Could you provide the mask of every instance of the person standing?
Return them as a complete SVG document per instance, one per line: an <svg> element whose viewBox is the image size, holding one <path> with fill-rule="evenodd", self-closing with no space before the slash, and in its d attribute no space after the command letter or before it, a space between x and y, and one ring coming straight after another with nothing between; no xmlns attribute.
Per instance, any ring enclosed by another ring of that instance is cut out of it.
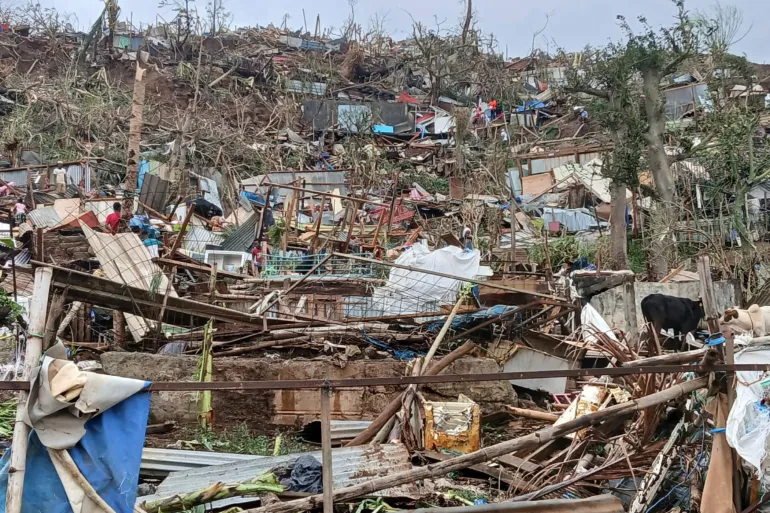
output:
<svg viewBox="0 0 770 513"><path fill-rule="evenodd" d="M58 161L57 166L53 171L54 175L56 188L56 192L63 195L66 191L66 176L67 172L63 165L63 161Z"/></svg>
<svg viewBox="0 0 770 513"><path fill-rule="evenodd" d="M118 233L118 229L121 218L121 209L122 207L120 202L115 202L113 205L113 213L109 214L106 219L105 224L106 228L109 233L114 234Z"/></svg>
<svg viewBox="0 0 770 513"><path fill-rule="evenodd" d="M15 224L18 226L27 221L27 217L26 212L27 212L27 208L24 202L23 198L19 198L15 205Z"/></svg>

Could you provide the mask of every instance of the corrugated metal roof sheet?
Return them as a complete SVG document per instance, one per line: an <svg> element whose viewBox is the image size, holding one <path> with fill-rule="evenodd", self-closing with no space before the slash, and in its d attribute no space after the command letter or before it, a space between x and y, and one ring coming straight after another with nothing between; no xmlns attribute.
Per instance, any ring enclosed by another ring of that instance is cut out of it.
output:
<svg viewBox="0 0 770 513"><path fill-rule="evenodd" d="M201 451L149 448L143 448L141 466L141 474L148 476L166 476L171 473L212 466L266 458L259 456L229 453L216 453Z"/></svg>
<svg viewBox="0 0 770 513"><path fill-rule="evenodd" d="M286 466L301 455L310 455L321 461L321 450L307 453L270 457L206 467L170 474L157 489L155 495L137 499L137 503L164 497L187 493L206 488L216 483L234 483L250 479L277 467ZM401 444L383 444L336 448L332 450L332 463L334 487L341 488L378 477L412 469L407 449ZM411 484L379 492L375 495L397 497L418 497L419 493L415 485Z"/></svg>
<svg viewBox="0 0 770 513"><path fill-rule="evenodd" d="M314 82L295 80L286 80L286 91L290 92L306 94L311 94L319 96L324 96L327 89L327 84L318 82Z"/></svg>
<svg viewBox="0 0 770 513"><path fill-rule="evenodd" d="M247 251L255 239L257 225L259 221L259 215L255 213L252 215L222 242L223 250L232 251L239 251L243 252Z"/></svg>
<svg viewBox="0 0 770 513"><path fill-rule="evenodd" d="M198 253L204 253L207 244L221 245L225 238L221 234L207 230L203 227L191 226L187 230L182 244L182 248L188 251Z"/></svg>
<svg viewBox="0 0 770 513"><path fill-rule="evenodd" d="M281 172L268 173L267 175L248 178L241 180L241 185L250 192L254 192L259 184L268 182L285 185L300 179L304 179L306 188L318 192L331 192L335 189L339 189L339 194L344 196L347 195L347 188L345 184L346 178L346 171L316 170L305 170L307 171ZM284 189L279 189L279 193L285 196L288 190ZM266 191L266 186L262 188Z"/></svg>
<svg viewBox="0 0 770 513"><path fill-rule="evenodd" d="M29 212L28 215L29 220L37 227L46 228L54 227L61 223L61 219L59 215L52 206L47 206L43 207L39 207Z"/></svg>

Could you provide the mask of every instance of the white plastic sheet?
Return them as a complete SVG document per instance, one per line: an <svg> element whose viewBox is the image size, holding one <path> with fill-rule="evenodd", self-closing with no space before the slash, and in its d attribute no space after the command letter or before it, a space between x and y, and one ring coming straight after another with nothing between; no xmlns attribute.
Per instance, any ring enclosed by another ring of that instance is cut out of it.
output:
<svg viewBox="0 0 770 513"><path fill-rule="evenodd" d="M581 324L584 326L591 327L597 331L605 334L614 341L618 341L618 340L611 328L605 320L594 307L588 303L583 306L581 313ZM584 340L589 343L595 343L596 337L591 331L585 331L583 335Z"/></svg>
<svg viewBox="0 0 770 513"><path fill-rule="evenodd" d="M454 303L464 282L451 278L447 278L425 273L397 268L392 268L386 285L374 290L372 298L372 315L391 315L428 312L437 312L442 304ZM472 279L478 275L480 266L480 254L479 250L465 251L452 245L432 251L423 243L416 243L396 260L396 264L453 275L461 278Z"/></svg>
<svg viewBox="0 0 770 513"><path fill-rule="evenodd" d="M770 409L760 404L765 394L765 390L770 388L770 374L762 372L737 372L736 398L728 417L726 428L726 434L729 445L734 448L745 461L755 468L761 479L770 466L770 458L768 458L768 448L770 448ZM761 348L748 348L735 356L735 364L770 364L770 349L766 346Z"/></svg>

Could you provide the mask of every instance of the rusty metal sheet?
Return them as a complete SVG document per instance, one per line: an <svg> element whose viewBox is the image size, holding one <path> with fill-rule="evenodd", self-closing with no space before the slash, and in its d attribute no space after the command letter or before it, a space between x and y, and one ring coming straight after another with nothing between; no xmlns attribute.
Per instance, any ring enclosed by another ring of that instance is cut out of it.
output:
<svg viewBox="0 0 770 513"><path fill-rule="evenodd" d="M460 452L465 454L476 451L480 448L480 410L479 405L471 402L426 402L424 407L425 413L424 445L426 450L439 450L443 449Z"/></svg>
<svg viewBox="0 0 770 513"><path fill-rule="evenodd" d="M216 483L234 483L250 479L277 467L284 466L302 455L310 455L321 461L321 451L315 451L274 457L268 457L204 467L170 474L157 489L155 495L137 499L137 504L145 501L174 495L187 493L206 488ZM412 470L408 451L402 444L384 444L337 448L332 450L332 461L334 488L341 488L398 472ZM420 494L415 484L408 484L382 491L375 494L387 497L398 497L419 498Z"/></svg>

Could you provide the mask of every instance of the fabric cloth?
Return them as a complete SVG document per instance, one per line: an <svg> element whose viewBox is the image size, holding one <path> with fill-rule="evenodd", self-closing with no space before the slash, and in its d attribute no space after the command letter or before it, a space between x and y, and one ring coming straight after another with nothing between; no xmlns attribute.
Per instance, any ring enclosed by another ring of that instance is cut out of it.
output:
<svg viewBox="0 0 770 513"><path fill-rule="evenodd" d="M753 467L764 482L768 482L768 471L770 467L770 408L763 403L770 392L770 376L763 372L742 371L736 373L736 396L726 424L726 434L727 440L745 462ZM750 347L735 355L735 364L770 364L770 350L762 347L755 348Z"/></svg>
<svg viewBox="0 0 770 513"><path fill-rule="evenodd" d="M23 413L24 422L36 431L37 435L45 446L54 449L67 449L73 447L86 433L85 424L88 420L140 391L148 384L144 381L79 371L77 365L67 360L67 353L63 344L57 344L46 352L40 367L34 370L31 376L31 388Z"/></svg>
<svg viewBox="0 0 770 513"><path fill-rule="evenodd" d="M67 451L80 472L101 497L118 513L133 513L142 451L150 403L149 392L138 393L148 386L148 382L80 371L74 363L67 360L67 351L61 343L46 351L41 366L32 372L30 394L21 412L24 422L33 428L28 444L23 497L22 513L104 513L86 495L84 490L71 473L50 454L52 450ZM0 511L4 511L11 452L7 450L0 464Z"/></svg>
<svg viewBox="0 0 770 513"><path fill-rule="evenodd" d="M110 233L117 233L121 216L119 212L114 212L109 214L106 219L105 224L107 228Z"/></svg>
<svg viewBox="0 0 770 513"><path fill-rule="evenodd" d="M22 224L26 222L27 218L26 214L22 213L17 213L15 216L15 222L17 226Z"/></svg>
<svg viewBox="0 0 770 513"><path fill-rule="evenodd" d="M56 183L56 191L58 194L62 194L66 193L66 184L64 183Z"/></svg>
<svg viewBox="0 0 770 513"><path fill-rule="evenodd" d="M25 213L27 212L27 208L25 204L23 203L16 203L15 206L15 210L17 214L20 213Z"/></svg>
<svg viewBox="0 0 770 513"><path fill-rule="evenodd" d="M80 471L101 497L118 513L132 513L135 502L141 459L150 404L150 392L142 392L128 398L85 423L85 434L74 447L68 451ZM104 513L87 498L82 490L65 477L60 477L46 449L34 431L29 436L23 497L22 513ZM11 451L7 450L0 462L0 511L5 511L5 506Z"/></svg>
<svg viewBox="0 0 770 513"><path fill-rule="evenodd" d="M281 484L285 486L288 491L312 493L316 494L323 492L322 477L322 463L312 456L307 455L298 457L291 466L290 476L286 479L281 480Z"/></svg>

